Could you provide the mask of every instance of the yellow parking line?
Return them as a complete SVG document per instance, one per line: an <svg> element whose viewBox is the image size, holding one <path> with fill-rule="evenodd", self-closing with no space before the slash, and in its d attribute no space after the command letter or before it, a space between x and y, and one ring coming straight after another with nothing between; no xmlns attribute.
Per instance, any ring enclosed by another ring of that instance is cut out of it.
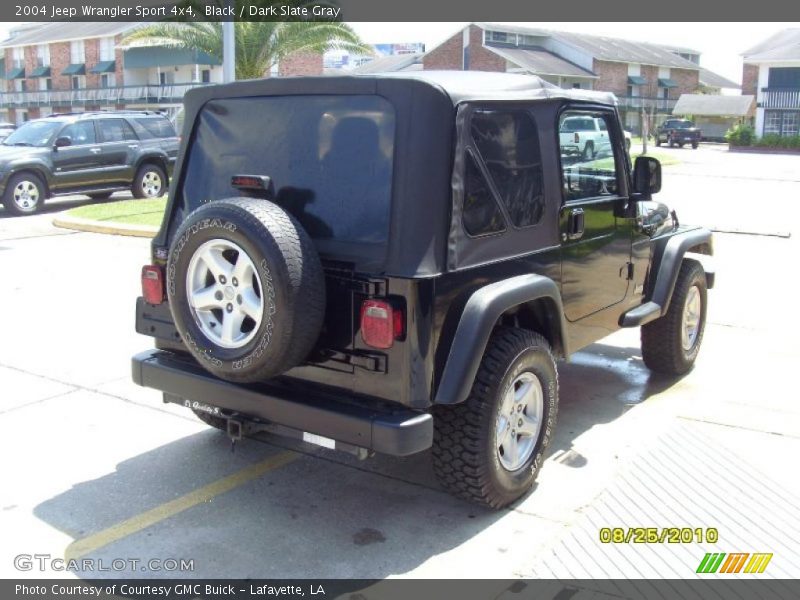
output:
<svg viewBox="0 0 800 600"><path fill-rule="evenodd" d="M186 494L89 536L76 540L68 546L65 552L65 560L79 558L107 545L128 536L204 502L208 502L215 497L260 477L267 472L288 464L302 455L287 451L272 456L262 461Z"/></svg>

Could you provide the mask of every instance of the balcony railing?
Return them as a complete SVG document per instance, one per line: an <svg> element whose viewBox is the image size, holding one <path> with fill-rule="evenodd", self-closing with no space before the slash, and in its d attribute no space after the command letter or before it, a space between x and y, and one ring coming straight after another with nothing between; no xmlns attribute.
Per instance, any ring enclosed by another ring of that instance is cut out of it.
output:
<svg viewBox="0 0 800 600"><path fill-rule="evenodd" d="M154 104L166 102L180 102L186 92L190 89L208 84L194 82L162 85L121 86L98 88L82 88L78 89L14 92L0 93L0 107L5 108L48 106L75 106L98 105L133 104Z"/></svg>
<svg viewBox="0 0 800 600"><path fill-rule="evenodd" d="M676 99L671 99L636 96L617 96L620 108L635 109L645 108L648 112L654 109L659 112L664 112L671 113L677 101Z"/></svg>
<svg viewBox="0 0 800 600"><path fill-rule="evenodd" d="M758 98L759 106L769 109L800 109L800 88L761 88L760 93Z"/></svg>

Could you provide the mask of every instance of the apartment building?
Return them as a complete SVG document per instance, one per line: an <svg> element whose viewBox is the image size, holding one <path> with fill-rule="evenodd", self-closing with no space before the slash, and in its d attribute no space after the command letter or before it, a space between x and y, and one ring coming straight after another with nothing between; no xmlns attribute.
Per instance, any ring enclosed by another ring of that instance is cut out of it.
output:
<svg viewBox="0 0 800 600"><path fill-rule="evenodd" d="M107 22L95 23L76 23L61 22L21 26L11 31L10 37L0 44L0 120L17 123L59 112L75 112L105 109L149 109L172 113L180 108L184 93L193 87L222 82L222 69L220 61L202 52L170 47L121 48L121 38L140 24ZM322 73L322 54L298 53L285 58L275 70L276 75L317 75Z"/></svg>
<svg viewBox="0 0 800 600"><path fill-rule="evenodd" d="M768 134L775 134L783 136L794 136L800 134L800 29L794 28L780 31L747 51L743 54L743 78L742 93L756 96L755 130L758 137Z"/></svg>
<svg viewBox="0 0 800 600"><path fill-rule="evenodd" d="M564 88L592 89L613 92L620 102L619 106L626 128L636 132L640 131L643 110L657 122L669 116L681 94L720 92L722 88L739 88L738 84L700 67L700 53L694 50L599 36L526 27L473 22L422 57L423 69L475 70L528 73L537 75L549 82Z"/></svg>

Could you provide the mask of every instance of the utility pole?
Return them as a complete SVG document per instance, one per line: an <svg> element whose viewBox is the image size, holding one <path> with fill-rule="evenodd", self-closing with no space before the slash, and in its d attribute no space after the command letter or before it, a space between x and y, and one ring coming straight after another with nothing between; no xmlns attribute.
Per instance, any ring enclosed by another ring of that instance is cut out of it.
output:
<svg viewBox="0 0 800 600"><path fill-rule="evenodd" d="M222 22L223 45L223 82L227 83L235 80L235 24L232 17L228 17ZM228 0L227 5L233 9L233 0Z"/></svg>

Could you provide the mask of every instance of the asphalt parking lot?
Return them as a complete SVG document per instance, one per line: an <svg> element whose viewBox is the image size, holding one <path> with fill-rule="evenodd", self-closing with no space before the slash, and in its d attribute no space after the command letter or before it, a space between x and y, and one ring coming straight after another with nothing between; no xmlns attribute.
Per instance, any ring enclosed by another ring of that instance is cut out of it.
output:
<svg viewBox="0 0 800 600"><path fill-rule="evenodd" d="M232 454L227 437L203 425L184 409L161 403L159 395L130 382L130 356L151 344L134 332L134 301L139 292L139 270L148 258L148 240L69 231L52 227L53 213L83 200L61 200L40 216L12 218L0 211L0 293L3 321L0 348L0 532L0 577L61 577L56 567L18 571L20 554L124 561L124 568L67 576L355 578L416 577L691 577L706 552L762 552L774 554L764 577L800 577L800 487L795 459L800 451L800 416L795 381L800 352L795 341L800 221L800 156L732 154L723 146L703 144L700 149L659 149L680 156L682 164L665 168L662 200L677 209L680 219L716 228L717 287L710 293L709 322L696 370L678 381L655 378L642 365L637 331L622 331L559 365L561 404L556 436L533 492L506 511L488 512L450 497L435 484L428 454L399 459L380 457L366 461L274 437L244 440ZM602 544L598 532L605 527L716 528L720 534L717 543ZM166 571L170 559L193 562L185 571Z"/></svg>

